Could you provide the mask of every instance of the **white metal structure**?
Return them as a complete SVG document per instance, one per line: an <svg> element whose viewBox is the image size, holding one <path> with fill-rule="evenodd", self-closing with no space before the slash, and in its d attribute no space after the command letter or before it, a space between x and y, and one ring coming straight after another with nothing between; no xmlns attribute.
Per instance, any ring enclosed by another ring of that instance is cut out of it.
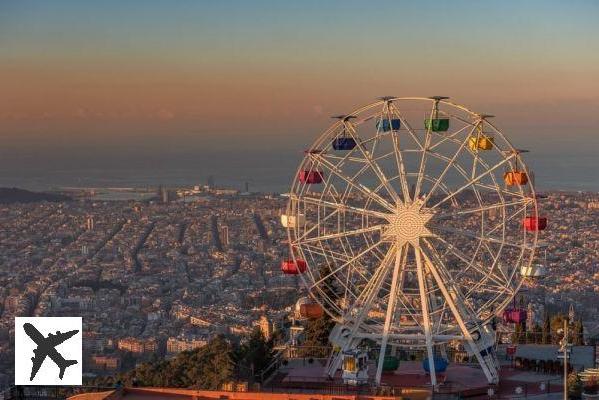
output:
<svg viewBox="0 0 599 400"><path fill-rule="evenodd" d="M538 216L534 189L530 181L510 186L504 184L504 173L516 170L527 173L520 151L514 148L501 131L488 121L491 116L476 113L443 97L423 98L384 98L341 117L313 143L302 162L290 192L286 216L296 215L301 224L287 225L291 257L307 262L307 269L301 276L310 294L337 323L330 336L336 350L329 360L328 371L331 376L339 369L343 354L356 349L364 339L371 339L381 345L375 379L379 384L387 347L425 348L428 354L432 385L437 384L433 361L450 341L460 341L469 354L477 359L490 383L498 381L498 363L493 350L495 339L490 320L508 305L520 286L520 268L532 265L538 233L523 230L522 219L526 216ZM476 138L491 137L492 143L478 148Z"/></svg>

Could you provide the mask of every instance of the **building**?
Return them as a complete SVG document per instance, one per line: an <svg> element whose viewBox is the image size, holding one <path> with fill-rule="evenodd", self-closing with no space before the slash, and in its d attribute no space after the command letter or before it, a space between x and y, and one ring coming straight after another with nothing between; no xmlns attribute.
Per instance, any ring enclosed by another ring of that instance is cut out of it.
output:
<svg viewBox="0 0 599 400"><path fill-rule="evenodd" d="M228 247L229 245L229 231L228 226L225 225L221 227L220 238L221 238L221 242L224 247Z"/></svg>
<svg viewBox="0 0 599 400"><path fill-rule="evenodd" d="M117 371L120 367L121 362L120 357L116 356L98 355L93 355L90 360L90 368L97 371Z"/></svg>
<svg viewBox="0 0 599 400"><path fill-rule="evenodd" d="M117 348L120 350L137 354L150 353L157 352L158 348L158 344L155 338L147 339L139 339L131 337L127 337L118 340Z"/></svg>
<svg viewBox="0 0 599 400"><path fill-rule="evenodd" d="M265 315L262 315L259 320L259 327L262 333L266 340L268 340L272 337L272 333L273 329L272 328L272 324Z"/></svg>
<svg viewBox="0 0 599 400"><path fill-rule="evenodd" d="M202 338L196 338L174 337L169 337L166 343L167 353L178 353L184 351L188 351L205 346L207 344L207 340Z"/></svg>

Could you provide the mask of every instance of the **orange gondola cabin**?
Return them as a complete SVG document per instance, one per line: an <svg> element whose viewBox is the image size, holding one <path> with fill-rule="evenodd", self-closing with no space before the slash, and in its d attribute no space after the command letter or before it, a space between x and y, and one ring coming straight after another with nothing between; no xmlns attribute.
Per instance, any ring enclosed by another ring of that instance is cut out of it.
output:
<svg viewBox="0 0 599 400"><path fill-rule="evenodd" d="M317 303L306 303L300 305L300 314L302 318L311 319L317 319L323 316L324 314L323 308Z"/></svg>
<svg viewBox="0 0 599 400"><path fill-rule="evenodd" d="M528 181L528 177L526 173L527 172L520 171L514 170L516 171L509 171L504 174L504 180L506 184L506 185L510 186L519 185L524 185L529 182Z"/></svg>

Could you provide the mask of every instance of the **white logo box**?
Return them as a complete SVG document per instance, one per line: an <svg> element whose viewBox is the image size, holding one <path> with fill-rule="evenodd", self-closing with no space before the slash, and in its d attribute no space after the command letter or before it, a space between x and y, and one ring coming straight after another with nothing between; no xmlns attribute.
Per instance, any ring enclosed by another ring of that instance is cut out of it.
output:
<svg viewBox="0 0 599 400"><path fill-rule="evenodd" d="M15 385L59 385L70 386L82 384L82 317L15 317ZM42 358L43 360L39 369L32 380L30 379L34 365L32 358L37 358L37 365ZM55 360L63 367L63 376L60 380L61 369Z"/></svg>

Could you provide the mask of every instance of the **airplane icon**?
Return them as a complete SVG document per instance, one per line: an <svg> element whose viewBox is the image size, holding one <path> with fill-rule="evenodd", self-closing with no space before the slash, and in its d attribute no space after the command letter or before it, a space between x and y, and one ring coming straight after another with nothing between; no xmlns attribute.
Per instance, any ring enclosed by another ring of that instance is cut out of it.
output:
<svg viewBox="0 0 599 400"><path fill-rule="evenodd" d="M30 378L31 382L39 370L42 364L47 356L60 368L59 377L62 380L67 367L78 363L78 360L67 360L54 348L67 340L79 332L78 330L74 330L64 333L57 331L55 335L50 333L46 338L30 323L25 323L23 326L26 334L37 344L37 348L33 350L35 356L31 358L33 365Z"/></svg>

